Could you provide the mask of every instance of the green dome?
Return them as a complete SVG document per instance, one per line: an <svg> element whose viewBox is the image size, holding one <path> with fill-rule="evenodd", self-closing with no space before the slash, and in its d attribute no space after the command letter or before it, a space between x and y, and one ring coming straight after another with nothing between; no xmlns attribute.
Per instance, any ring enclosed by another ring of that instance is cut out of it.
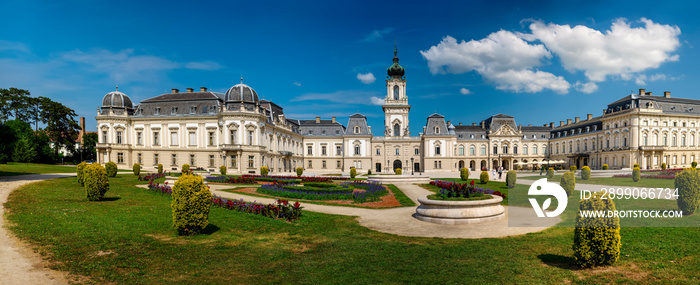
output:
<svg viewBox="0 0 700 285"><path fill-rule="evenodd" d="M399 64L399 60L397 56L397 49L395 48L394 54L393 63L387 70L388 76L392 77L393 78L403 78L403 77L405 73L405 69L401 66Z"/></svg>

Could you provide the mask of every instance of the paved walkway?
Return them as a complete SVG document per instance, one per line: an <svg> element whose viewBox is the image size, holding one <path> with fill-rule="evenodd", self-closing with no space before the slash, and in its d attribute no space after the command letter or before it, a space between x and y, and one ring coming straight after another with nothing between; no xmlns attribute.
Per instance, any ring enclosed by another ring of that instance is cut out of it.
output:
<svg viewBox="0 0 700 285"><path fill-rule="evenodd" d="M34 252L25 244L15 237L5 228L4 215L4 204L7 202L10 192L23 185L34 182L49 179L72 176L77 174L35 174L31 175L10 176L0 177L0 284L68 284L65 273L48 269L47 264L38 254Z"/></svg>

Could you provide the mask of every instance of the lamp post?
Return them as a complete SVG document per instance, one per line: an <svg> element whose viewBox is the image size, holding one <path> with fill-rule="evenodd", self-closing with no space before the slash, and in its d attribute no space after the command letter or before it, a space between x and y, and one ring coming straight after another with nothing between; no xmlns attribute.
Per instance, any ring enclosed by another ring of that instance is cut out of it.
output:
<svg viewBox="0 0 700 285"><path fill-rule="evenodd" d="M414 159L415 158L411 157L411 166L410 166L412 170L412 175L414 175L414 169L415 171L414 163Z"/></svg>

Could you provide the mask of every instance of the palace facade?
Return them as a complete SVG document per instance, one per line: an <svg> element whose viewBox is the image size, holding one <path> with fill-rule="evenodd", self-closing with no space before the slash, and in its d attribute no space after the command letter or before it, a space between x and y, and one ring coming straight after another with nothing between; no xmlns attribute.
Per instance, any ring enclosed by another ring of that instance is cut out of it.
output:
<svg viewBox="0 0 700 285"><path fill-rule="evenodd" d="M552 123L543 126L517 125L513 116L498 114L469 125L454 124L438 113L428 116L421 134L412 136L409 130L409 113L411 108L406 91L405 69L401 66L395 49L393 63L387 70L386 95L382 108L385 115L384 136L374 136L365 116L361 114L352 114L344 126L337 118L302 120L285 117L282 107L268 100L260 100L256 91L242 81L222 93L209 91L204 86L197 91L188 87L185 93L177 90L144 100L135 106L127 95L117 90L104 96L96 117L99 137L98 162L114 161L122 168L130 168L133 163L140 163L144 169L153 169L160 163L167 169L178 170L184 164L216 171L224 164L232 174L259 173L260 166L268 166L272 173L293 173L297 166L305 168L305 172L323 174L347 172L352 166L360 172L391 173L400 167L404 174L419 172L457 171L464 167L474 170L495 168L533 167L534 163L550 160L562 160L579 168L586 165L599 170L606 163L611 168L628 168L636 162L643 168L660 168L663 162L672 167L687 167L700 153L699 140L700 124L700 100L670 98L670 92L664 92L664 96L655 96L641 88L638 94L629 95L608 105L602 116L562 121L557 127Z"/></svg>

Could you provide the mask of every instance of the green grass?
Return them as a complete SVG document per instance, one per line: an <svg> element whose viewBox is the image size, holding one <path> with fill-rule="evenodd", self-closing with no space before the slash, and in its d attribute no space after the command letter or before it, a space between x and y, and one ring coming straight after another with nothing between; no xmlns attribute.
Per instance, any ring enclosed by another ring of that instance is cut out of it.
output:
<svg viewBox="0 0 700 285"><path fill-rule="evenodd" d="M404 207L409 207L416 206L415 202L412 200L407 196L399 189L395 185L391 184L386 184L388 185L385 185L394 195L398 202Z"/></svg>
<svg viewBox="0 0 700 285"><path fill-rule="evenodd" d="M540 232L514 237L472 240L406 237L380 233L358 225L355 217L331 215L307 212L295 223L216 208L211 209L209 226L204 234L192 237L178 237L171 225L170 197L134 187L134 177L119 176L111 179L106 202L88 202L74 178L59 179L31 184L13 192L6 205L8 226L17 236L33 245L52 262L51 268L86 276L95 283L140 284L242 284L256 283L315 284L452 284L475 283L501 284L519 283L528 284L671 283L696 284L700 279L699 228L621 228L622 244L620 259L614 266L590 270L574 269L571 248L573 236L573 228L553 228Z"/></svg>
<svg viewBox="0 0 700 285"><path fill-rule="evenodd" d="M76 166L70 166L54 165L46 164L24 163L9 162L6 164L0 164L0 176L9 176L20 175L35 174L58 173L76 173Z"/></svg>
<svg viewBox="0 0 700 285"><path fill-rule="evenodd" d="M591 184L615 186L626 186L644 188L675 188L674 181L673 179L663 179L645 178L641 178L638 182L634 182L631 177L592 177L588 180L584 180L577 176L576 181L577 184ZM538 177L537 175L532 177L517 177L520 179L536 180L542 178L546 178L546 176ZM557 182L561 180L561 175L555 175L551 181L555 181Z"/></svg>

